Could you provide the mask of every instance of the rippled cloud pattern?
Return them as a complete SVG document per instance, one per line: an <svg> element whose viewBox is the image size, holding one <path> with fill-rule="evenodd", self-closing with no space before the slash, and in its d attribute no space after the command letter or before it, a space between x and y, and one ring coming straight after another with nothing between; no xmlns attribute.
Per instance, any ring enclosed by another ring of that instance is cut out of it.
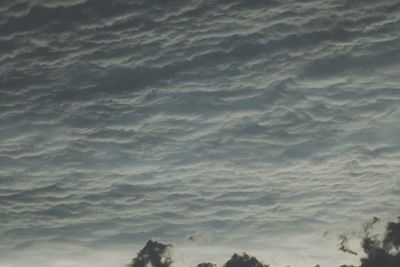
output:
<svg viewBox="0 0 400 267"><path fill-rule="evenodd" d="M1 0L0 8L0 267L15 267L29 262L30 266L95 266L122 266L110 261L120 253L125 255L116 262L127 262L133 252L150 238L184 244L185 255L206 253L210 257L201 260L220 262L236 251L247 251L276 267L297 262L297 266L337 266L342 263L357 262L358 258L338 252L335 242L324 239L322 233L351 231L373 216L392 218L400 213L400 5L398 1L322 0L318 1L170 0L113 0Z"/></svg>

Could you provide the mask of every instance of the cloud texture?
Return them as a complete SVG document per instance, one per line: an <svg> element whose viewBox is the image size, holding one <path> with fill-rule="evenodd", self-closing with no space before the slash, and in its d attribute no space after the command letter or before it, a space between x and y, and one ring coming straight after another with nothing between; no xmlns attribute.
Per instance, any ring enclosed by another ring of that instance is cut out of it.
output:
<svg viewBox="0 0 400 267"><path fill-rule="evenodd" d="M399 166L400 152L400 6L398 1L243 1L83 0L2 0L0 7L0 267L21 266L15 259L37 266L73 266L58 262L58 252L78 257L75 251L100 250L106 255L115 255L115 248L122 246L137 249L151 237L183 244L188 254L209 254L207 261L225 260L234 251L245 251L262 258L268 258L273 267L298 262L298 266L309 266L318 262L323 266L358 260L352 255L338 254L335 241L324 247L318 245L324 231L343 232L374 216L389 218L399 213L400 193ZM87 266L91 260L79 259L82 265ZM200 249L211 246L214 254ZM32 261L39 254L44 261Z"/></svg>

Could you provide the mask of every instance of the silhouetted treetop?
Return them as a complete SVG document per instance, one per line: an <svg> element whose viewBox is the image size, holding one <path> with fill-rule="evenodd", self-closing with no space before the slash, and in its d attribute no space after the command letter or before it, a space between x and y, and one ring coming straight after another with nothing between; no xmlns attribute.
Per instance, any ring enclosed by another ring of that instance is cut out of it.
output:
<svg viewBox="0 0 400 267"><path fill-rule="evenodd" d="M247 255L249 254L244 253L241 255L239 255L235 253L231 258L231 259L226 262L224 266L225 267L269 267L269 265L265 265L259 261L254 257Z"/></svg>
<svg viewBox="0 0 400 267"><path fill-rule="evenodd" d="M146 244L144 248L139 252L136 258L132 260L131 267L144 267L148 266L157 267L168 267L172 264L171 251L172 245L159 243L155 241L149 240Z"/></svg>

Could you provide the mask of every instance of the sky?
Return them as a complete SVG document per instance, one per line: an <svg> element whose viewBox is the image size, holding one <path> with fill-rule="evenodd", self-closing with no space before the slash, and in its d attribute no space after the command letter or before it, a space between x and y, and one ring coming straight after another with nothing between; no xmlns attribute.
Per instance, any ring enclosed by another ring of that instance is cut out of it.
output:
<svg viewBox="0 0 400 267"><path fill-rule="evenodd" d="M0 267L30 266L35 267L117 267L129 262L150 238L174 245L177 262L186 267L204 261L223 263L235 252L245 251L276 267L336 266L357 263L362 252L359 242L361 225L375 216L386 222L400 215L400 7L399 1L345 0L262 1L226 0L1 0L0 5ZM348 246L360 255L354 255L338 251L341 234L350 234Z"/></svg>

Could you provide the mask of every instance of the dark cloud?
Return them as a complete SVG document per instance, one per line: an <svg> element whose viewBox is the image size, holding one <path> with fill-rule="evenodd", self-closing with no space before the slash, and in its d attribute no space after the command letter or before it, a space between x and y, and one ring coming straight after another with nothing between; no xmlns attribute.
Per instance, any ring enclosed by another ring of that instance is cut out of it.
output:
<svg viewBox="0 0 400 267"><path fill-rule="evenodd" d="M213 261L222 249L238 243L245 250L263 246L276 248L264 252L270 264L300 257L305 259L302 265L334 266L357 257L317 245L321 232L342 233L375 214L383 219L397 213L400 200L399 166L400 150L399 30L398 1L251 1L75 0L2 0L0 7L0 265L15 267L30 262L32 266L48 267L69 264L48 256L50 249L60 246L63 253L108 246L111 255L115 248L133 242L138 246L151 237L178 243L185 239L187 251L197 246L215 246ZM385 246L393 247L396 241L388 240ZM89 258L84 266L94 266ZM48 262L33 262L34 257Z"/></svg>

